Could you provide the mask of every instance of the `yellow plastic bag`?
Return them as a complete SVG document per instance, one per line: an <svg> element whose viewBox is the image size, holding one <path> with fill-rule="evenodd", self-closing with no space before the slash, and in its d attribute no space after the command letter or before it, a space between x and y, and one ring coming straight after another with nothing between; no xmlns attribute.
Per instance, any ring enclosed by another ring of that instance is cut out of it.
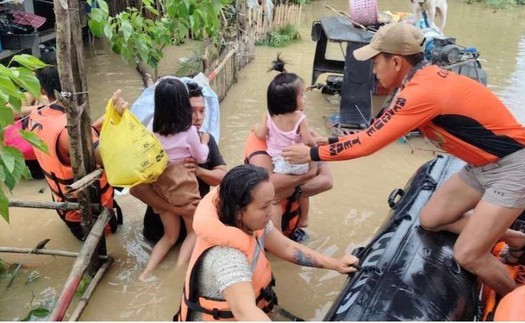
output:
<svg viewBox="0 0 525 323"><path fill-rule="evenodd" d="M126 109L122 115L118 114L113 105L110 99L106 108L106 114L101 131L99 143L99 147L103 164L109 184L113 186L126 187L131 187L140 184L154 182L162 174L168 163L168 157L159 141L137 118L133 113Z"/></svg>

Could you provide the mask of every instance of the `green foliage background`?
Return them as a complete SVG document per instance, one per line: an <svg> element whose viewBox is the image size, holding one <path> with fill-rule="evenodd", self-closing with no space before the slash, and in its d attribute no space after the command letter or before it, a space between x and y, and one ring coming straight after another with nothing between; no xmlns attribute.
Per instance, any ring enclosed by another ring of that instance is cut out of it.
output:
<svg viewBox="0 0 525 323"><path fill-rule="evenodd" d="M105 37L110 41L113 51L119 54L132 65L142 61L156 71L163 56L164 46L182 43L190 34L195 39L209 38L215 43L219 43L221 34L221 11L223 7L231 4L234 0L158 0L154 2L150 0L142 0L140 8L128 8L124 11L114 16L110 16L108 6L105 0L89 0L88 2L92 7L88 24L91 31L98 37Z"/></svg>
<svg viewBox="0 0 525 323"><path fill-rule="evenodd" d="M5 128L14 123L14 117L15 113L20 113L21 109L21 104L25 97L21 89L25 90L35 97L40 97L40 85L38 80L34 75L33 71L47 65L35 57L24 54L24 55L15 55L7 66L0 64L0 182L2 186L0 190L0 216L9 222L9 202L5 190L11 192L22 177L27 178L31 178L30 172L26 166L23 155L18 149L6 146L4 142ZM31 144L38 149L47 152L47 148L39 138L32 132L20 130L20 135ZM10 67L13 62L17 63L18 67Z"/></svg>

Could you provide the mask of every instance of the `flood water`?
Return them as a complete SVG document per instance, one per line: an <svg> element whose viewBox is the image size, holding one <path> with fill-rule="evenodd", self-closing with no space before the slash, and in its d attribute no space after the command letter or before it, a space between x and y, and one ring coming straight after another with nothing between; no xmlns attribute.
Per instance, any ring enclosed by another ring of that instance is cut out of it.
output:
<svg viewBox="0 0 525 323"><path fill-rule="evenodd" d="M398 141L371 156L355 160L330 164L334 179L333 189L311 199L310 222L308 229L311 238L307 243L310 247L328 255L339 256L367 243L388 214L387 197L392 190L403 186L420 165L434 156L432 152L411 147L432 148L423 139L415 139L409 144ZM184 272L173 270L178 250L173 250L157 271L155 282L143 283L135 280L147 262L151 247L141 236L144 205L128 195L116 197L125 212L124 225L118 233L108 238L108 251L116 260L96 290L81 320L170 320L178 308ZM449 0L449 11L445 33L456 38L458 44L479 49L490 87L499 95L521 121L525 121L525 6L503 11L494 11L480 4L466 5L460 0ZM302 76L308 84L311 74L315 44L310 37L311 22L323 16L332 16L332 11L324 8L325 1L315 1L304 7L300 29L302 40L282 49L257 47L254 61L238 74L238 83L233 86L221 104L221 151L229 167L240 164L242 160L242 148L249 129L266 110L265 103L266 87L275 74L265 72L278 52L292 64L288 69ZM57 298L73 262L71 258L2 254L1 258L9 263L25 263L9 290L5 290L7 279L0 280L0 320L14 320L23 318L32 307L47 306ZM345 282L345 276L324 270L299 267L271 257L273 270L277 280L277 292L281 307L307 320L321 320ZM40 240L51 238L46 248L77 251L81 246L53 211L11 208L11 223L0 222L0 246L33 248ZM100 45L86 46L89 95L92 115L95 119L103 113L105 104L114 90L120 87L131 102L142 91L142 81L135 69L123 63L119 57L105 53ZM338 105L330 104L319 91L306 92L306 111L310 124L326 135L331 134L322 118L338 112ZM15 199L49 201L49 190L43 181L22 182L13 193ZM174 48L169 50L161 66L161 75L173 73L178 58L185 53L185 48ZM410 11L409 1L379 0L380 11ZM339 0L326 2L337 10L348 10L348 1ZM27 281L30 275L41 277L33 281ZM381 98L375 98L375 105L381 105ZM336 48L330 52L337 56L340 49Z"/></svg>

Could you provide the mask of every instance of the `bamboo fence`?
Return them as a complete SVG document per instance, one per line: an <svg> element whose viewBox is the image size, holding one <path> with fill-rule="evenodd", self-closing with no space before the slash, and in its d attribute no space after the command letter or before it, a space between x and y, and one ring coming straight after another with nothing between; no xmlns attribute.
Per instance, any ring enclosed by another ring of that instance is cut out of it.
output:
<svg viewBox="0 0 525 323"><path fill-rule="evenodd" d="M255 30L255 41L263 41L267 39L269 32L281 29L288 25L299 25L301 19L302 5L296 4L282 4L274 6L270 20L262 8L248 9L248 19L251 25L253 25Z"/></svg>
<svg viewBox="0 0 525 323"><path fill-rule="evenodd" d="M230 87L236 82L237 73L236 62L236 55L237 49L233 48L218 58L215 63L220 62L208 76L210 86L217 95L219 100L222 101Z"/></svg>

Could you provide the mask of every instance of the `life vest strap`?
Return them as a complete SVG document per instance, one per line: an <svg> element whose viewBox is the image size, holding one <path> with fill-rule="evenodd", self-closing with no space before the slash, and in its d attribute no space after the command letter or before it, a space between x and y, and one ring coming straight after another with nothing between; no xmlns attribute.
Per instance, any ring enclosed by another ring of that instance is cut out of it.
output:
<svg viewBox="0 0 525 323"><path fill-rule="evenodd" d="M42 170L42 171L46 177L60 184L65 185L70 185L74 182L73 179L73 178L64 179L57 177L54 173L50 173L43 169Z"/></svg>
<svg viewBox="0 0 525 323"><path fill-rule="evenodd" d="M253 152L245 158L244 163L245 164L249 164L250 159L255 156L258 155L267 155L269 156L267 152L264 150L259 150L261 151L257 151Z"/></svg>
<svg viewBox="0 0 525 323"><path fill-rule="evenodd" d="M185 303L190 310L207 314L212 316L215 320L224 319L230 319L234 318L233 314L231 311L227 311L216 309L218 308L214 308L211 310L207 309L203 307L198 302L192 302L187 299L185 295L184 294L184 299Z"/></svg>
<svg viewBox="0 0 525 323"><path fill-rule="evenodd" d="M275 280L272 274L272 279L268 285L264 288L261 288L259 295L256 299L256 303L257 305L260 301L264 300L269 303L264 307L261 309L266 313L270 313L274 306L278 304L277 297L274 291L273 292L273 288L275 285Z"/></svg>

